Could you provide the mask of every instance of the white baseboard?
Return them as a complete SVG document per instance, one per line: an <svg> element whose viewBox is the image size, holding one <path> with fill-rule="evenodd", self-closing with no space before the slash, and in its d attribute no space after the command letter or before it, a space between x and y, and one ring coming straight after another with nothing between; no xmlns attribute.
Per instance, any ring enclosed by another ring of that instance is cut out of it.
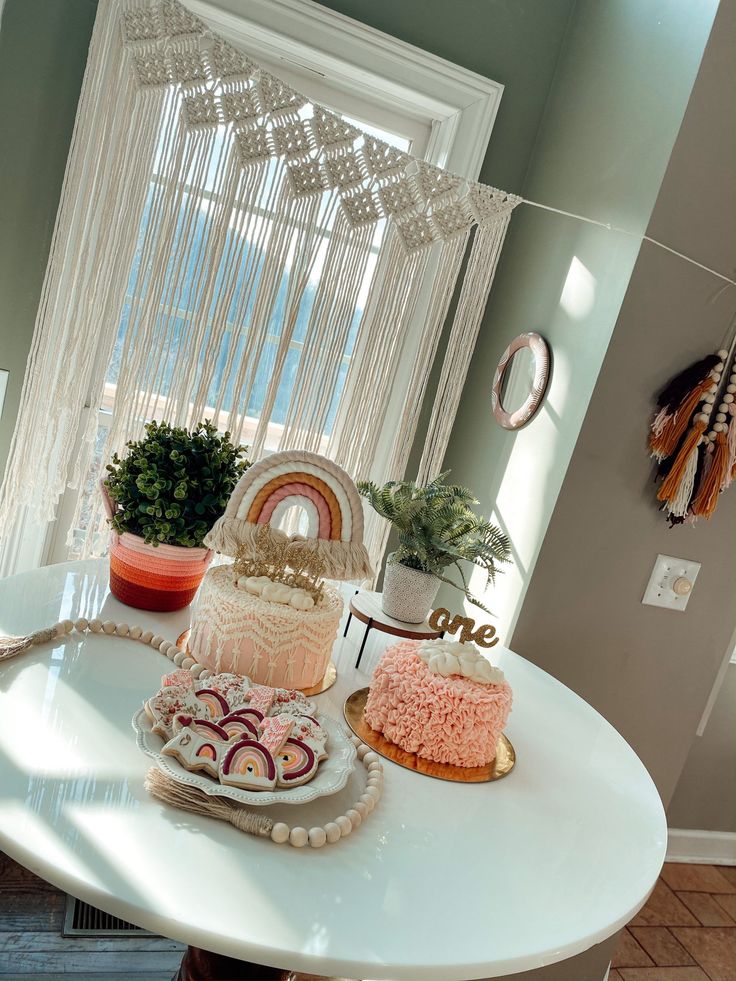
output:
<svg viewBox="0 0 736 981"><path fill-rule="evenodd" d="M736 865L736 833L706 831L702 830L669 829L666 861L680 863Z"/></svg>

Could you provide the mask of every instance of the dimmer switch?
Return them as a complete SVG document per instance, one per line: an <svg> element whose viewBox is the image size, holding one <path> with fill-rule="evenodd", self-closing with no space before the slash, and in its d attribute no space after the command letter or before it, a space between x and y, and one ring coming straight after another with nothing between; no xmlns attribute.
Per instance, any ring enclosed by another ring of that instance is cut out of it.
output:
<svg viewBox="0 0 736 981"><path fill-rule="evenodd" d="M665 555L658 555L642 601L643 604L663 607L668 609L684 611L686 607L701 565L697 562Z"/></svg>

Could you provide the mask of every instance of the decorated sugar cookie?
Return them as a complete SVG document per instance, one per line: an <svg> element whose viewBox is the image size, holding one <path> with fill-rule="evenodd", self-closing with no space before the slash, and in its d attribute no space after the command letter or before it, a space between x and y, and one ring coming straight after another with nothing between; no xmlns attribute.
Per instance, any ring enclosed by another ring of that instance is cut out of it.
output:
<svg viewBox="0 0 736 981"><path fill-rule="evenodd" d="M232 713L218 720L218 723L227 734L229 738L237 737L237 739L246 738L259 739L259 733L257 720L254 720L252 714L250 717L237 713Z"/></svg>
<svg viewBox="0 0 736 981"><path fill-rule="evenodd" d="M261 724L261 729L260 740L269 750L274 756L278 753L290 735L295 723L295 717L284 714L282 715L268 717L263 720Z"/></svg>
<svg viewBox="0 0 736 981"><path fill-rule="evenodd" d="M326 746L328 737L327 731L311 716L302 715L295 717L295 725L291 735L294 738L299 739L306 743L315 753L319 761L327 758Z"/></svg>
<svg viewBox="0 0 736 981"><path fill-rule="evenodd" d="M276 784L276 767L273 756L263 744L253 739L243 739L232 745L227 751L219 766L219 778L221 783L252 790L271 790Z"/></svg>
<svg viewBox="0 0 736 981"><path fill-rule="evenodd" d="M266 526L274 543L288 542L291 547L312 553L322 562L325 575L333 579L363 579L373 574L363 540L363 517L362 504L353 480L344 470L323 456L303 450L273 453L249 468L236 485L224 514L215 524L204 540L207 546L234 558L241 546L254 549L259 530ZM306 511L309 523L308 536L287 536L276 527L283 514L296 503Z"/></svg>
<svg viewBox="0 0 736 981"><path fill-rule="evenodd" d="M248 705L266 715L274 702L275 694L275 689L265 686L259 685L255 685L250 687L247 693L247 697Z"/></svg>
<svg viewBox="0 0 736 981"><path fill-rule="evenodd" d="M196 690L205 689L211 689L223 696L231 708L245 704L247 700L246 692L250 687L250 682L248 678L230 673L221 673L212 676L201 682L197 682L195 686Z"/></svg>
<svg viewBox="0 0 736 981"><path fill-rule="evenodd" d="M265 716L259 709L248 706L233 710L230 714L230 716L240 716L249 720L250 720L258 730Z"/></svg>
<svg viewBox="0 0 736 981"><path fill-rule="evenodd" d="M172 731L174 735L185 728L197 733L208 739L220 742L227 742L230 737L224 727L208 719L197 719L185 714L177 714L172 721Z"/></svg>
<svg viewBox="0 0 736 981"><path fill-rule="evenodd" d="M203 703L199 702L192 690L178 686L167 686L145 702L145 710L152 724L152 730L167 740L172 736L172 721L175 715L182 713L196 717L202 717L207 713Z"/></svg>
<svg viewBox="0 0 736 981"><path fill-rule="evenodd" d="M299 738L303 739L307 736L325 741L327 737L326 731L314 717L305 714L293 715L294 721L294 728L292 734L295 738Z"/></svg>
<svg viewBox="0 0 736 981"><path fill-rule="evenodd" d="M221 739L217 733L206 735L200 730L195 729L195 725L202 727L213 724L203 720L194 721L190 719L190 725L182 725L176 733L163 747L162 753L176 759L186 769L192 771L203 771L217 779L219 770L219 759L220 755L228 744L226 740ZM178 721L183 717L177 716Z"/></svg>
<svg viewBox="0 0 736 981"><path fill-rule="evenodd" d="M305 714L312 714L317 710L314 702L309 700L299 691L278 688L273 690L275 694L273 704L268 713L269 715L288 714L298 715Z"/></svg>
<svg viewBox="0 0 736 981"><path fill-rule="evenodd" d="M194 690L194 678L189 670L182 669L178 669L162 677L162 687L169 687L176 686Z"/></svg>
<svg viewBox="0 0 736 981"><path fill-rule="evenodd" d="M217 691L211 688L206 688L195 691L195 697L204 707L208 716L212 719L216 719L229 714L230 708L227 700Z"/></svg>
<svg viewBox="0 0 736 981"><path fill-rule="evenodd" d="M318 759L313 749L303 740L288 738L276 757L277 777L278 786L293 787L305 783L312 778L318 768Z"/></svg>

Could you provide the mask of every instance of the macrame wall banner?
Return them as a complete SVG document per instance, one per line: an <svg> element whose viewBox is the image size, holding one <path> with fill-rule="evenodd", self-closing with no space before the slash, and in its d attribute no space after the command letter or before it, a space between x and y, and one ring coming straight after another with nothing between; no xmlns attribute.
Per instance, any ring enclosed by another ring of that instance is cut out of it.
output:
<svg viewBox="0 0 736 981"><path fill-rule="evenodd" d="M106 546L105 514L96 486L107 459L152 418L187 426L208 417L249 446L252 460L269 451L298 448L325 454L355 477L383 481L404 476L433 359L466 252L468 260L421 466L423 480L440 468L509 218L519 198L448 173L370 135L286 85L212 31L177 0L100 0L14 440L0 497L0 550L23 509L35 520L52 521L67 483L96 489L80 496L72 527L88 530L80 554L95 554ZM372 513L367 519L366 544L375 564L382 555L386 531ZM109 426L99 429L97 406L110 408Z"/></svg>

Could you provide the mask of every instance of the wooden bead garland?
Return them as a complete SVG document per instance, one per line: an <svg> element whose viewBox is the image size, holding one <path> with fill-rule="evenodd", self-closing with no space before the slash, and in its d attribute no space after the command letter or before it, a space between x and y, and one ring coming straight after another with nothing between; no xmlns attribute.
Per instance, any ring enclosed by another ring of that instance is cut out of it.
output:
<svg viewBox="0 0 736 981"><path fill-rule="evenodd" d="M381 796L383 785L383 767L379 755L356 736L351 734L350 741L357 749L357 756L367 771L366 790L346 812L323 826L307 828L299 826L292 828L284 822L272 822L266 833L274 843L300 848L307 846L318 849L328 844L334 844L357 829L375 807ZM0 660L17 654L47 640L62 637L76 631L81 634L92 632L137 641L153 648L164 655L176 665L190 671L195 678L206 679L214 673L197 662L175 645L139 626L91 619L80 618L74 621L66 619L49 628L21 638L8 638L8 647L4 650L0 639ZM268 823L270 819L263 817L260 822L261 826ZM255 833L265 836L261 830Z"/></svg>

